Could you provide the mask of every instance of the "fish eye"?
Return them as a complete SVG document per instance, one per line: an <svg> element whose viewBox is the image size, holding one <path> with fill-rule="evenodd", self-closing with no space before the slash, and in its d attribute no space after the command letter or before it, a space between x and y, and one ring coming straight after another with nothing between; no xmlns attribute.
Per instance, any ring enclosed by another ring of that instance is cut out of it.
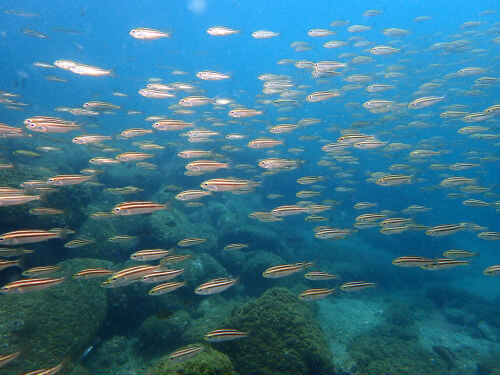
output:
<svg viewBox="0 0 500 375"><path fill-rule="evenodd" d="M131 30L132 33L136 33L136 30Z"/></svg>
<svg viewBox="0 0 500 375"><path fill-rule="evenodd" d="M49 182L53 182L53 178L49 178L48 180Z"/></svg>
<svg viewBox="0 0 500 375"><path fill-rule="evenodd" d="M31 127L35 127L35 124L34 123L30 123L29 126Z"/></svg>

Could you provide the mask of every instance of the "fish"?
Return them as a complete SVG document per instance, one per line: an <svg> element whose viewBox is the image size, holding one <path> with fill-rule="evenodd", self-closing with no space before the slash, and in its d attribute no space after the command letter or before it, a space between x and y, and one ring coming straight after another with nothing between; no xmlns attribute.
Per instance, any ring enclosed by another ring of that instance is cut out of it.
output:
<svg viewBox="0 0 500 375"><path fill-rule="evenodd" d="M207 239L203 238L185 238L187 239L180 240L177 244L178 246L183 247L189 247L197 245L203 243L207 242Z"/></svg>
<svg viewBox="0 0 500 375"><path fill-rule="evenodd" d="M277 37L281 35L280 33L275 32L268 30L258 30L251 33L251 36L256 39L267 39Z"/></svg>
<svg viewBox="0 0 500 375"><path fill-rule="evenodd" d="M280 265L271 267L265 270L262 274L263 277L268 278L279 278L287 276L301 271L312 266L314 264L311 262L297 262L299 263Z"/></svg>
<svg viewBox="0 0 500 375"><path fill-rule="evenodd" d="M341 290L345 292L350 292L362 290L369 288L372 288L376 285L372 282L360 281L353 281L355 282L350 282L342 284L340 287Z"/></svg>
<svg viewBox="0 0 500 375"><path fill-rule="evenodd" d="M30 229L20 230L9 232L0 235L0 245L20 245L24 244L41 242L46 241L51 239L62 238L67 234L67 230L63 230L56 228L49 230L34 230Z"/></svg>
<svg viewBox="0 0 500 375"><path fill-rule="evenodd" d="M13 361L17 358L22 354L22 350L14 352L13 353L0 355L0 368L4 367L9 363Z"/></svg>
<svg viewBox="0 0 500 375"><path fill-rule="evenodd" d="M249 180L230 178L219 178L217 179L213 179L202 182L200 186L204 189L209 191L218 192L223 192L227 191L234 192L248 192L252 191L255 187L260 186L260 183Z"/></svg>
<svg viewBox="0 0 500 375"><path fill-rule="evenodd" d="M147 214L161 210L167 209L167 204L161 204L153 202L147 201L133 201L129 202L124 202L117 205L111 210L115 215L124 216L128 216L142 214Z"/></svg>
<svg viewBox="0 0 500 375"><path fill-rule="evenodd" d="M0 293L7 294L9 295L26 293L43 290L52 287L56 286L64 282L66 278L36 278L24 279L12 282L5 285L0 288Z"/></svg>
<svg viewBox="0 0 500 375"><path fill-rule="evenodd" d="M155 270L154 272L141 276L140 281L146 283L155 283L167 281L172 279L184 273L184 269L163 269L161 270Z"/></svg>
<svg viewBox="0 0 500 375"><path fill-rule="evenodd" d="M114 271L106 269L100 268L88 268L90 269L85 269L78 272L73 275L73 278L81 280L98 278L101 277L106 277L114 273Z"/></svg>
<svg viewBox="0 0 500 375"><path fill-rule="evenodd" d="M22 261L19 259L12 261L4 260L0 259L0 271L11 267L16 267L23 268L23 267L20 262Z"/></svg>
<svg viewBox="0 0 500 375"><path fill-rule="evenodd" d="M77 248L89 245L90 244L96 242L94 241L96 240L92 239L78 238L80 239L75 239L64 244L64 247L69 248Z"/></svg>
<svg viewBox="0 0 500 375"><path fill-rule="evenodd" d="M500 265L492 265L494 266L487 267L487 268L483 270L483 274L486 275L493 276L500 275Z"/></svg>
<svg viewBox="0 0 500 375"><path fill-rule="evenodd" d="M38 267L33 267L22 272L22 275L29 278L33 278L33 277L37 278L49 275L58 271L62 268L58 266L40 266Z"/></svg>
<svg viewBox="0 0 500 375"><path fill-rule="evenodd" d="M500 240L500 232L490 231L485 231L477 234L477 237L484 240L491 240L489 241L496 240Z"/></svg>
<svg viewBox="0 0 500 375"><path fill-rule="evenodd" d="M228 251L239 250L244 249L249 247L249 244L243 243L232 243L225 246L224 246L223 250Z"/></svg>
<svg viewBox="0 0 500 375"><path fill-rule="evenodd" d="M306 290L298 295L298 299L304 301L314 301L325 298L332 294L336 289L337 288L316 288L314 289L310 289Z"/></svg>
<svg viewBox="0 0 500 375"><path fill-rule="evenodd" d="M436 237L439 236L444 236L453 234L458 232L467 228L467 223L458 223L456 224L448 224L435 226L427 229L425 232L427 235Z"/></svg>
<svg viewBox="0 0 500 375"><path fill-rule="evenodd" d="M226 36L238 34L243 33L241 32L243 31L234 29L224 26L214 26L212 27L211 27L206 30L207 34L211 35L212 36Z"/></svg>
<svg viewBox="0 0 500 375"><path fill-rule="evenodd" d="M173 362L181 362L191 358L197 355L205 350L205 346L198 346L194 345L196 346L191 346L174 352L169 355L169 359Z"/></svg>
<svg viewBox="0 0 500 375"><path fill-rule="evenodd" d="M215 81L226 79L230 79L232 77L228 74L226 74L213 71L200 71L196 73L196 77L197 77L202 80Z"/></svg>
<svg viewBox="0 0 500 375"><path fill-rule="evenodd" d="M106 241L113 243L127 243L133 241L134 241L138 238L136 236L126 235L116 235L111 237ZM112 214L114 217L116 217L116 215Z"/></svg>
<svg viewBox="0 0 500 375"><path fill-rule="evenodd" d="M211 331L204 335L204 339L209 342L214 342L214 343L230 341L237 339L244 338L248 336L248 332L243 332L232 329L218 329Z"/></svg>
<svg viewBox="0 0 500 375"><path fill-rule="evenodd" d="M193 256L190 254L171 254L173 255L168 255L160 260L160 268L166 265L170 265L180 263L187 260L191 258Z"/></svg>
<svg viewBox="0 0 500 375"><path fill-rule="evenodd" d="M0 207L3 207L19 205L25 204L31 202L40 200L42 198L38 195L39 196L25 195L4 195L0 196Z"/></svg>
<svg viewBox="0 0 500 375"><path fill-rule="evenodd" d="M137 251L130 255L130 259L138 261L149 261L162 259L172 252L172 250L158 249L144 249L146 250L141 250Z"/></svg>
<svg viewBox="0 0 500 375"><path fill-rule="evenodd" d="M211 295L220 293L225 291L234 285L239 281L239 278L218 278L211 280L202 284L195 289L195 294L200 295Z"/></svg>
<svg viewBox="0 0 500 375"><path fill-rule="evenodd" d="M468 261L459 260L455 259L448 259L445 258L441 259L436 259L433 263L427 264L421 266L419 267L425 270L440 270L453 268L458 266L462 266L469 265Z"/></svg>
<svg viewBox="0 0 500 375"><path fill-rule="evenodd" d="M159 266L145 265L140 265L126 268L116 272L111 275L108 279L101 283L101 287L108 288L112 288L116 287L125 286L138 281L144 276L152 273L159 270Z"/></svg>
<svg viewBox="0 0 500 375"><path fill-rule="evenodd" d="M66 186L80 184L91 180L93 176L81 175L60 175L49 178L46 182L48 186Z"/></svg>
<svg viewBox="0 0 500 375"><path fill-rule="evenodd" d="M154 40L162 38L168 38L172 35L168 32L162 31L154 29L139 27L141 28L136 28L132 29L129 31L129 35L136 39L145 40Z"/></svg>
<svg viewBox="0 0 500 375"><path fill-rule="evenodd" d="M423 97L416 99L408 104L408 108L413 109L420 109L429 107L438 103L445 99L443 98L445 97L430 96L428 97Z"/></svg>
<svg viewBox="0 0 500 375"><path fill-rule="evenodd" d="M454 259L459 258L459 259L463 258L467 258L479 256L479 253L475 252L472 252L464 250L459 250L451 249L453 250L448 250L444 252L443 251L443 256L447 258L452 258Z"/></svg>
<svg viewBox="0 0 500 375"><path fill-rule="evenodd" d="M181 201L188 201L197 200L207 196L208 196L212 195L210 191L202 190L185 190L175 195L175 199Z"/></svg>
<svg viewBox="0 0 500 375"><path fill-rule="evenodd" d="M315 281L319 281L336 279L338 277L337 276L326 272L320 271L312 271L305 274L304 277L309 280Z"/></svg>
<svg viewBox="0 0 500 375"><path fill-rule="evenodd" d="M163 294L172 292L186 285L186 282L166 282L168 283L163 283L156 286L151 289L148 293L149 295L156 296L163 295Z"/></svg>
<svg viewBox="0 0 500 375"><path fill-rule="evenodd" d="M404 256L396 258L392 261L393 265L401 267L420 267L424 265L432 264L436 261L435 260L419 256Z"/></svg>

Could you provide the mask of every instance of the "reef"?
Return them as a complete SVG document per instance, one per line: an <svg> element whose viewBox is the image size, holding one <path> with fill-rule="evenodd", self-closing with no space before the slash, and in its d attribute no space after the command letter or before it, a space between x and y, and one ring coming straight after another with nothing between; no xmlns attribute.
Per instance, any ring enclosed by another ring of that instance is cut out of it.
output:
<svg viewBox="0 0 500 375"><path fill-rule="evenodd" d="M95 280L83 280L75 281L70 279L62 284L45 290L16 295L2 295L0 306L0 353L8 353L18 350L22 350L23 355L2 370L2 375L13 375L56 365L65 359L76 357L92 342L106 315L107 306L105 290L99 286L99 282ZM70 275L85 268L102 267L109 266L108 262L95 259L83 259L79 258L65 261L59 264L62 270L59 276Z"/></svg>
<svg viewBox="0 0 500 375"><path fill-rule="evenodd" d="M280 288L271 288L260 297L234 310L232 316L224 323L224 327L237 329L248 333L248 337L236 341L214 344L217 348L229 356L237 372L242 375L283 375L322 374L326 375L335 373L330 352L322 331L317 324L314 315L309 307L286 289Z"/></svg>
<svg viewBox="0 0 500 375"><path fill-rule="evenodd" d="M204 352L199 354L194 357L183 362L172 362L167 355L159 361L158 364L149 371L148 375L237 375L228 356L212 348L207 346Z"/></svg>

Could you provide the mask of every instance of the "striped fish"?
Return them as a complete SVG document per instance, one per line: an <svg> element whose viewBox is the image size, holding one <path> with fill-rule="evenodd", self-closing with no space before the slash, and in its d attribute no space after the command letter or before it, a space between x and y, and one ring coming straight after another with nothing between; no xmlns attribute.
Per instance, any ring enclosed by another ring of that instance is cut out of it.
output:
<svg viewBox="0 0 500 375"><path fill-rule="evenodd" d="M305 274L304 277L309 280L316 281L329 280L338 278L337 277L337 276L326 272L318 271L312 271Z"/></svg>
<svg viewBox="0 0 500 375"><path fill-rule="evenodd" d="M267 269L261 275L266 278L278 278L285 277L300 271L313 265L313 262L298 262L298 263L282 265L274 266Z"/></svg>
<svg viewBox="0 0 500 375"><path fill-rule="evenodd" d="M304 207L296 205L283 205L285 206L280 206L275 208L271 210L271 214L278 217L288 216L293 215L305 213L309 213L308 207Z"/></svg>
<svg viewBox="0 0 500 375"><path fill-rule="evenodd" d="M59 271L61 267L57 266L40 266L38 267L34 267L24 271L22 275L29 278L33 278L33 277L37 278L45 276L53 273Z"/></svg>
<svg viewBox="0 0 500 375"><path fill-rule="evenodd" d="M483 272L484 275L488 275L493 276L500 275L500 265L493 265L495 266L491 266L485 269Z"/></svg>
<svg viewBox="0 0 500 375"><path fill-rule="evenodd" d="M167 281L172 279L184 273L184 269L169 269L165 270L158 270L151 273L149 273L141 277L140 280L145 283L155 283Z"/></svg>
<svg viewBox="0 0 500 375"><path fill-rule="evenodd" d="M19 230L6 233L0 235L0 245L19 245L23 244L40 242L45 241L50 239L59 238L64 234L64 231L60 229L52 229L48 231L44 230L39 230L28 229L24 230Z"/></svg>
<svg viewBox="0 0 500 375"><path fill-rule="evenodd" d="M408 175L399 174L395 175L388 175L380 178L376 180L376 184L382 186L396 186L404 184L410 183L413 177L413 175Z"/></svg>
<svg viewBox="0 0 500 375"><path fill-rule="evenodd" d="M139 281L142 276L146 275L158 270L160 266L143 265L138 266L130 267L121 270L113 274L105 281L100 285L103 287L110 288L128 285L134 282Z"/></svg>
<svg viewBox="0 0 500 375"><path fill-rule="evenodd" d="M183 130L189 127L192 127L193 125L192 123L188 123L181 120L169 119L164 119L166 120L162 120L155 122L152 126L152 127L160 131L170 131Z"/></svg>
<svg viewBox="0 0 500 375"><path fill-rule="evenodd" d="M479 256L479 253L475 252L471 252L464 250L448 250L443 253L443 257L450 258L454 258L452 259L459 258L467 258Z"/></svg>
<svg viewBox="0 0 500 375"><path fill-rule="evenodd" d="M178 263L182 262L191 258L193 256L190 254L173 254L163 258L160 262L160 268L165 265L175 264Z"/></svg>
<svg viewBox="0 0 500 375"><path fill-rule="evenodd" d="M184 349L182 349L170 354L169 359L174 362L179 362L184 361L191 358L204 351L206 347L200 346L191 346Z"/></svg>
<svg viewBox="0 0 500 375"><path fill-rule="evenodd" d="M64 247L69 248L77 248L85 246L95 242L95 240L93 239L86 239L80 238L82 239L76 239L68 242L64 244Z"/></svg>
<svg viewBox="0 0 500 375"><path fill-rule="evenodd" d="M429 264L431 264L435 261L433 259L417 256L403 256L401 257L395 258L392 262L393 265L401 267L418 267Z"/></svg>
<svg viewBox="0 0 500 375"><path fill-rule="evenodd" d="M21 355L21 351L18 351L13 353L5 355L0 355L0 368L5 366L10 362L14 360Z"/></svg>
<svg viewBox="0 0 500 375"><path fill-rule="evenodd" d="M65 362L62 362L62 363L54 367L46 369L42 369L34 371L28 373L22 374L20 375L53 375L60 371L63 367Z"/></svg>
<svg viewBox="0 0 500 375"><path fill-rule="evenodd" d="M300 294L298 295L298 299L304 301L313 301L321 299L327 297L334 292L336 288L330 288L332 289L324 288L317 288L315 289L310 289L306 290Z"/></svg>
<svg viewBox="0 0 500 375"><path fill-rule="evenodd" d="M146 201L132 201L130 202L124 202L117 205L113 208L112 212L117 215L123 216L127 216L141 214L148 214L156 211L168 208L166 204L159 204L154 202Z"/></svg>
<svg viewBox="0 0 500 375"><path fill-rule="evenodd" d="M92 176L82 175L59 175L50 178L46 181L47 185L56 186L63 186L74 185L82 183L88 181L92 178Z"/></svg>
<svg viewBox="0 0 500 375"><path fill-rule="evenodd" d="M177 245L181 247L188 247L196 245L203 243L207 241L207 239L203 238L187 238L178 242Z"/></svg>
<svg viewBox="0 0 500 375"><path fill-rule="evenodd" d="M151 154L138 152L126 152L118 155L117 155L115 159L119 161L123 161L127 162L134 161L141 161L150 158L151 158L155 155Z"/></svg>
<svg viewBox="0 0 500 375"><path fill-rule="evenodd" d="M486 231L485 231L477 234L477 237L484 240L500 240L500 232Z"/></svg>
<svg viewBox="0 0 500 375"><path fill-rule="evenodd" d="M148 261L161 259L163 258L172 252L172 250L158 249L145 249L147 250L142 250L134 252L130 257L130 259L138 261Z"/></svg>
<svg viewBox="0 0 500 375"><path fill-rule="evenodd" d="M353 282L344 283L344 284L340 286L340 289L345 292L349 292L361 290L373 287L376 285L372 282L360 281L355 281Z"/></svg>
<svg viewBox="0 0 500 375"><path fill-rule="evenodd" d="M204 340L211 342L220 342L229 341L241 338L247 337L248 333L246 332L242 332L232 329L218 329L210 332L204 335Z"/></svg>
<svg viewBox="0 0 500 375"><path fill-rule="evenodd" d="M254 188L260 184L249 180L229 178L217 178L202 182L200 186L204 189L209 191L222 192L229 191L233 192L238 191L250 191Z"/></svg>
<svg viewBox="0 0 500 375"><path fill-rule="evenodd" d="M60 284L65 281L65 278L33 278L31 279L27 279L15 281L5 285L0 289L0 292L6 294L17 294L41 290L49 288Z"/></svg>
<svg viewBox="0 0 500 375"><path fill-rule="evenodd" d="M151 289L148 293L150 295L154 296L161 295L163 294L172 292L186 285L186 282L167 282L169 283L164 283L156 286Z"/></svg>
<svg viewBox="0 0 500 375"><path fill-rule="evenodd" d="M453 268L457 266L469 265L469 262L461 260L444 258L442 259L438 259L433 262L433 263L421 266L422 269L429 270L440 270Z"/></svg>
<svg viewBox="0 0 500 375"><path fill-rule="evenodd" d="M86 269L78 272L73 275L73 278L78 279L91 279L95 278L108 276L114 273L114 271L101 268L89 268L91 269Z"/></svg>
<svg viewBox="0 0 500 375"><path fill-rule="evenodd" d="M238 278L233 279L229 278L217 278L205 283L204 283L195 289L195 293L199 295L210 295L220 293L228 289L238 282Z"/></svg>
<svg viewBox="0 0 500 375"><path fill-rule="evenodd" d="M426 235L438 237L436 236L444 236L453 234L457 232L466 228L467 227L467 223L459 223L457 224L449 224L436 226L429 228L425 231Z"/></svg>

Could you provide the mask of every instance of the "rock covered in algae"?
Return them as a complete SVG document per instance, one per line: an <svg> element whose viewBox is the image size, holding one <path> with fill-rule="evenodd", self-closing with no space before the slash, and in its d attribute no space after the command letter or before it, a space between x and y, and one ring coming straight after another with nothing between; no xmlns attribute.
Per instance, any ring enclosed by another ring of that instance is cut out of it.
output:
<svg viewBox="0 0 500 375"><path fill-rule="evenodd" d="M237 310L233 314L224 324L224 328L232 328L242 331L248 332L248 337L238 340L213 345L229 356L237 372L242 375L282 375L322 374L326 375L335 373L327 343L309 307L286 289L280 288L272 288L257 299L247 303Z"/></svg>
<svg viewBox="0 0 500 375"><path fill-rule="evenodd" d="M6 354L19 350L23 350L23 355L1 370L3 375L12 375L49 367L56 365L69 356L79 353L93 340L96 333L105 318L107 307L105 290L99 286L99 280L82 280L76 281L71 279L61 284L45 290L16 295L0 295L0 354ZM72 274L86 268L103 267L109 266L108 262L95 259L79 259L66 260L58 265L62 267L61 277L64 273Z"/></svg>
<svg viewBox="0 0 500 375"><path fill-rule="evenodd" d="M173 362L170 360L168 355L161 359L157 365L153 368L151 370L148 375L237 375L228 356L214 349L207 346L204 352L199 354L194 357L183 362Z"/></svg>
<svg viewBox="0 0 500 375"><path fill-rule="evenodd" d="M383 375L402 374L409 375L432 374L448 374L451 366L443 361L436 353L432 353L425 350L418 344L418 337L409 329L390 324L384 324L368 332L358 336L349 345L348 350L356 363L351 373L355 375L367 375L378 374Z"/></svg>

